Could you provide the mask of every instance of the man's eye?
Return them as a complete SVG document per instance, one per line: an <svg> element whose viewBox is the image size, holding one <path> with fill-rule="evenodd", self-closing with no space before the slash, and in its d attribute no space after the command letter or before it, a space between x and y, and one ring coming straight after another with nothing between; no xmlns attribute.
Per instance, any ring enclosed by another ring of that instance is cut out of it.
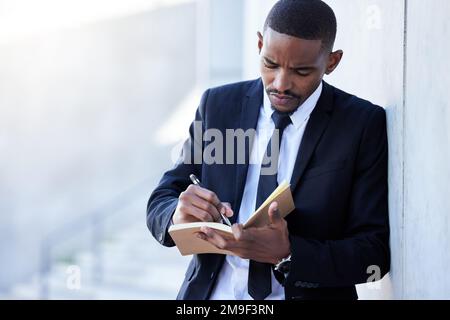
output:
<svg viewBox="0 0 450 320"><path fill-rule="evenodd" d="M266 63L264 64L266 68L273 69L278 68L276 67L278 66L274 65L267 64Z"/></svg>
<svg viewBox="0 0 450 320"><path fill-rule="evenodd" d="M297 74L303 77L309 76L311 73L309 72L303 72L297 71Z"/></svg>

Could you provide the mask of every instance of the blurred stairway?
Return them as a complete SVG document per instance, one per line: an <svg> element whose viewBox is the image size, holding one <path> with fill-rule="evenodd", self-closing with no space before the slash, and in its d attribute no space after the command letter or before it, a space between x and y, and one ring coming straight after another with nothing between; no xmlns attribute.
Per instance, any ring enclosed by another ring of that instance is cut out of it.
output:
<svg viewBox="0 0 450 320"><path fill-rule="evenodd" d="M144 223L134 225L103 241L100 246L101 257L97 257L90 251L79 251L71 257L57 260L52 265L49 273L42 280L37 274L30 282L16 285L4 299L39 299L43 298L54 299L153 299L171 300L175 298L184 276L190 257L182 257L176 248L166 248L160 245L150 234ZM47 297L42 297L41 286L41 281L45 281L47 286ZM102 262L97 264L99 258Z"/></svg>

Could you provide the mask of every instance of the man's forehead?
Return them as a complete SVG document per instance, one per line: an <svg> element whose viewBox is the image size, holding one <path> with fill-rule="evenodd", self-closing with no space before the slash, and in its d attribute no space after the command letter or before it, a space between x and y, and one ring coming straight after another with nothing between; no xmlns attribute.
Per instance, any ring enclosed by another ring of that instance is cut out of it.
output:
<svg viewBox="0 0 450 320"><path fill-rule="evenodd" d="M315 64L320 57L323 49L321 40L310 40L302 39L279 33L273 30L269 29L264 33L263 44L263 56L270 59L275 62L279 62L288 60L290 64L300 65L307 64Z"/></svg>

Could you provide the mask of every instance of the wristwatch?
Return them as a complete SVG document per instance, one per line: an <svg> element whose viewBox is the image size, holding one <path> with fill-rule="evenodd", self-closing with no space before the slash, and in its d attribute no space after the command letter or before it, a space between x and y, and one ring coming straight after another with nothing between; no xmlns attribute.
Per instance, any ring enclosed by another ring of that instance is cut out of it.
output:
<svg viewBox="0 0 450 320"><path fill-rule="evenodd" d="M292 257L291 253L288 257L284 258L279 262L275 265L274 269L284 274L285 276L286 277L290 270L291 260L291 255Z"/></svg>

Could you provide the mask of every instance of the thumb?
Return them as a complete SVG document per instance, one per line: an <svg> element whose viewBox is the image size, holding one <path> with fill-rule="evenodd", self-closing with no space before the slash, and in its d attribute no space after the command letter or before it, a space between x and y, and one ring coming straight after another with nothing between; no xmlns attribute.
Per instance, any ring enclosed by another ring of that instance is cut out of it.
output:
<svg viewBox="0 0 450 320"><path fill-rule="evenodd" d="M271 225L272 224L278 224L283 221L279 213L278 207L278 203L276 202L274 202L270 205L269 210L268 212Z"/></svg>
<svg viewBox="0 0 450 320"><path fill-rule="evenodd" d="M222 210L224 211L220 212L228 217L232 217L234 214L234 213L231 207L231 204L227 202L222 202Z"/></svg>

